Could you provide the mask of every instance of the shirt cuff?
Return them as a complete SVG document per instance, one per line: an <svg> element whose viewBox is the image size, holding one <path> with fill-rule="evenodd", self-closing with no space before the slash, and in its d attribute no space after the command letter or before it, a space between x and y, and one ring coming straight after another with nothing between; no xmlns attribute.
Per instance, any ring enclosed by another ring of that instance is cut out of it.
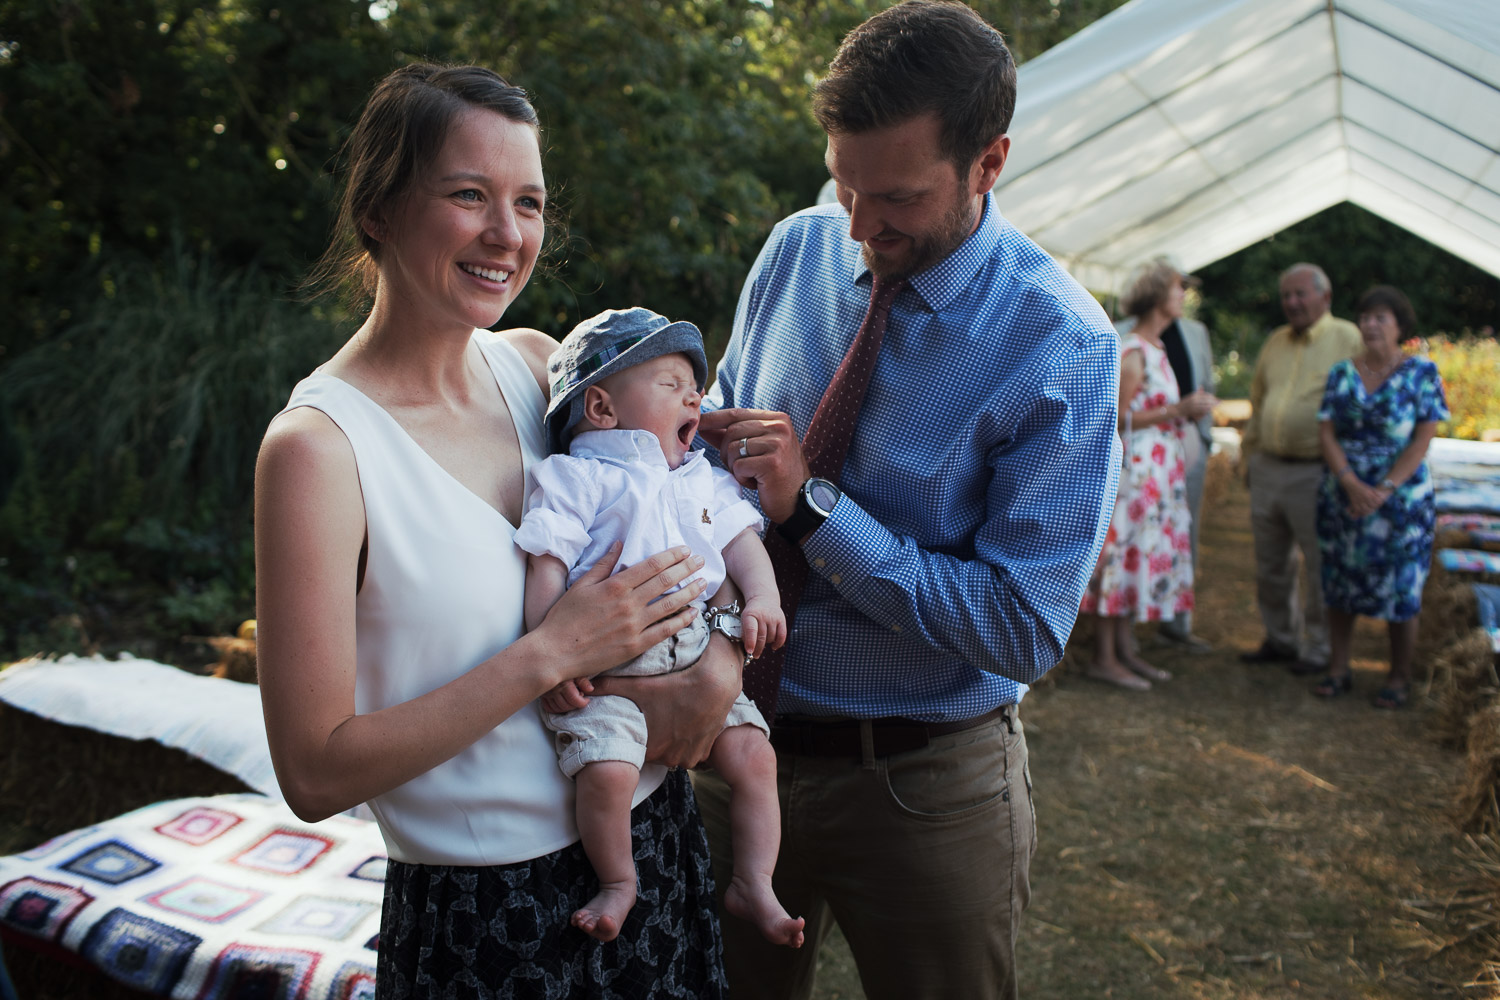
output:
<svg viewBox="0 0 1500 1000"><path fill-rule="evenodd" d="M551 555L559 559L571 570L575 565L590 542L589 533L573 520L547 508L539 507L527 512L514 537L516 545L532 555Z"/></svg>
<svg viewBox="0 0 1500 1000"><path fill-rule="evenodd" d="M895 536L845 493L840 497L829 517L804 542L803 551L811 570L822 576L842 594L846 596L869 577L868 567L895 556L900 546Z"/></svg>

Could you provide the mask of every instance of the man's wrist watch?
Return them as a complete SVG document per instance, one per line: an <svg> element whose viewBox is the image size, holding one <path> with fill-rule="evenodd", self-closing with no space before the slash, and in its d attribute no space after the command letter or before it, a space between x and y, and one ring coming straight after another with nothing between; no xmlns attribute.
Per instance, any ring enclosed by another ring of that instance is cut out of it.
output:
<svg viewBox="0 0 1500 1000"><path fill-rule="evenodd" d="M784 521L776 525L776 530L789 542L796 544L823 524L830 515L842 494L836 485L826 479L812 477L803 482L793 513Z"/></svg>
<svg viewBox="0 0 1500 1000"><path fill-rule="evenodd" d="M742 607L737 600L724 607L709 607L703 612L703 616L711 632L717 632L740 646L743 655ZM743 663L748 664L752 658L745 654Z"/></svg>

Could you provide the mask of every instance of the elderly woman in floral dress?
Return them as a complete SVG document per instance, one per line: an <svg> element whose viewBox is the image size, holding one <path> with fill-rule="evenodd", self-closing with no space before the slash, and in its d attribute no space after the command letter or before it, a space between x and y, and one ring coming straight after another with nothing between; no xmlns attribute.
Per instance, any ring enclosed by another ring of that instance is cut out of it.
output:
<svg viewBox="0 0 1500 1000"><path fill-rule="evenodd" d="M1328 699L1353 690L1348 650L1355 617L1361 614L1388 622L1391 670L1373 702L1379 708L1400 708L1408 702L1422 590L1430 567L1435 521L1434 492L1425 457L1439 422L1449 417L1440 375L1430 358L1404 354L1400 343L1413 335L1416 317L1405 295L1391 286L1374 286L1361 297L1356 310L1364 350L1353 358L1337 363L1330 371L1320 412L1320 441L1327 469L1318 497L1317 518L1323 592L1330 631L1329 674L1312 691Z"/></svg>
<svg viewBox="0 0 1500 1000"><path fill-rule="evenodd" d="M1184 276L1166 261L1156 261L1140 269L1122 301L1126 312L1137 320L1120 344L1119 418L1125 457L1115 509L1095 576L1081 603L1081 613L1096 616L1094 660L1085 675L1130 690L1149 690L1152 681L1167 681L1171 675L1141 658L1131 637L1134 622L1162 621L1193 609L1190 515L1187 499L1184 437L1190 422L1210 411L1217 400L1202 389L1180 398L1177 381L1161 339L1163 331L1183 314Z"/></svg>

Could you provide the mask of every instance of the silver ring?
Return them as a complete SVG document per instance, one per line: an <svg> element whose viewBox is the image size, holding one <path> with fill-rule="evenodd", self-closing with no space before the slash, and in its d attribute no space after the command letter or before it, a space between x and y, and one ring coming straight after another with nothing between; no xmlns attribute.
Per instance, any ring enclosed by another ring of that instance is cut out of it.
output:
<svg viewBox="0 0 1500 1000"><path fill-rule="evenodd" d="M742 458L748 457L748 453L747 446L748 438L742 438L739 447L738 455Z"/></svg>

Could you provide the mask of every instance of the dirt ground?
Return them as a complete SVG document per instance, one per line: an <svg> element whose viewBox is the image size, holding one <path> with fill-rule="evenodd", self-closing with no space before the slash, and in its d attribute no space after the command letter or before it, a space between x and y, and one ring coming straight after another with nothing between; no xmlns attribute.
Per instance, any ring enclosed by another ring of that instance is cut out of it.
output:
<svg viewBox="0 0 1500 1000"><path fill-rule="evenodd" d="M1500 996L1474 981L1488 955L1450 919L1419 919L1418 908L1437 914L1474 875L1462 861L1466 841L1449 816L1463 760L1431 738L1420 707L1392 714L1369 706L1385 670L1385 634L1380 623L1362 622L1355 635L1355 693L1326 703L1283 668L1240 664L1236 656L1260 643L1246 492L1235 483L1204 514L1196 629L1215 649L1197 656L1153 645L1150 627L1140 629L1146 655L1176 676L1148 693L1130 693L1084 678L1067 663L1023 701L1041 843L1031 871L1033 898L1017 948L1023 995L1032 998L1412 998ZM818 1000L863 999L846 947L836 938L824 950Z"/></svg>

